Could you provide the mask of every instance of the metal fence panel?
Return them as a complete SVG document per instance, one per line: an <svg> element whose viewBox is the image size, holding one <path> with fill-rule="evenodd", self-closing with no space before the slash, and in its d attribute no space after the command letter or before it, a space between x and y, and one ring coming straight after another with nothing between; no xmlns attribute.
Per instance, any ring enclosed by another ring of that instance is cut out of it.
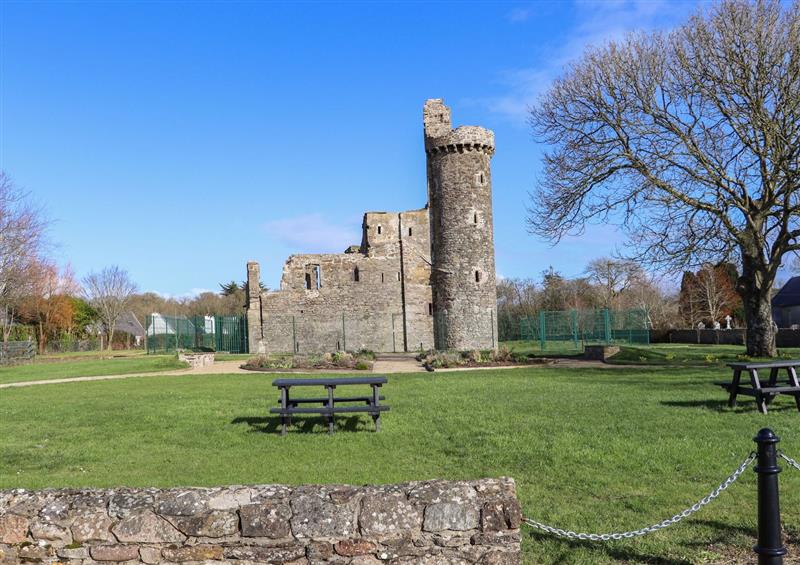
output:
<svg viewBox="0 0 800 565"><path fill-rule="evenodd" d="M159 314L150 314L146 318L147 353L166 353L178 350L222 351L233 353L248 353L246 317L242 316L171 316Z"/></svg>
<svg viewBox="0 0 800 565"><path fill-rule="evenodd" d="M501 342L517 341L532 342L538 345L541 350L557 350L580 351L585 344L649 344L650 339L647 312L642 309L620 310L597 309L593 310L540 311L533 315L516 319L507 316L501 317L498 323Z"/></svg>

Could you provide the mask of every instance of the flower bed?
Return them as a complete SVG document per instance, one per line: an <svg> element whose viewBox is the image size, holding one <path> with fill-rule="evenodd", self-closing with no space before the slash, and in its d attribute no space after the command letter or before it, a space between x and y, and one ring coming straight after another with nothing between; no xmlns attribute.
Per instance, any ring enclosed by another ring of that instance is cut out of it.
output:
<svg viewBox="0 0 800 565"><path fill-rule="evenodd" d="M264 354L251 358L241 367L249 370L269 370L316 369L320 370L331 369L339 369L365 371L372 370L375 355L372 351L363 350L357 353L343 352L327 353L319 355Z"/></svg>
<svg viewBox="0 0 800 565"><path fill-rule="evenodd" d="M547 364L553 362L548 359L527 354L515 352L505 347L501 347L497 350L443 351L435 351L431 350L421 353L416 357L418 361L431 368L477 367L489 367L518 365Z"/></svg>

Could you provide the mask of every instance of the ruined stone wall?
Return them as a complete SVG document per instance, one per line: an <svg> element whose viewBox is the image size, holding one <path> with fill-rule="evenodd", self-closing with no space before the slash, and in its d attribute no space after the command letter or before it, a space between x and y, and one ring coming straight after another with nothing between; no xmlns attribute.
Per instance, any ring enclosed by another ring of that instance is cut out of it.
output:
<svg viewBox="0 0 800 565"><path fill-rule="evenodd" d="M280 291L262 293L250 303L259 303L258 322L250 323L250 331L258 336L257 342L251 339L251 352L280 352L317 353L326 351L367 349L383 352L432 347L432 300L430 286L429 232L428 213L424 210L399 213L373 212L365 214L361 247L356 252L336 254L311 254L293 255L285 262ZM257 314L251 305L248 311Z"/></svg>
<svg viewBox="0 0 800 565"><path fill-rule="evenodd" d="M430 481L381 486L352 487L343 485L291 487L280 485L208 488L71 490L0 491L0 563L36 562L84 565L102 562L146 563L151 564L195 562L289 563L295 565L326 563L362 565L389 563L519 565L521 513L512 479L485 479L476 481Z"/></svg>
<svg viewBox="0 0 800 565"><path fill-rule="evenodd" d="M422 349L427 350L434 347L433 336L433 303L431 283L431 272L429 211L428 209L400 213L402 252L402 265L406 340L409 351Z"/></svg>
<svg viewBox="0 0 800 565"><path fill-rule="evenodd" d="M467 126L451 129L449 108L440 100L428 100L424 110L425 135L431 215L432 261L433 265L432 278L437 344L438 349L494 349L497 345L496 289L493 232L491 175L490 163L494 150L494 133L483 128Z"/></svg>

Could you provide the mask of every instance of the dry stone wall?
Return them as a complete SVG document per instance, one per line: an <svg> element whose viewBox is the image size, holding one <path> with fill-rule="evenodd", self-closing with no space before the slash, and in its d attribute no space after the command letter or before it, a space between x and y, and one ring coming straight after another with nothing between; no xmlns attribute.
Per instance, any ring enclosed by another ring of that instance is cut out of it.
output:
<svg viewBox="0 0 800 565"><path fill-rule="evenodd" d="M0 564L25 562L77 564L112 563L250 563L307 565L329 563L361 565L388 563L513 565L520 563L520 531L521 514L512 478L452 482L444 481L415 482L393 485L357 487L340 485L291 487L280 485L223 487L217 488L0 491Z"/></svg>

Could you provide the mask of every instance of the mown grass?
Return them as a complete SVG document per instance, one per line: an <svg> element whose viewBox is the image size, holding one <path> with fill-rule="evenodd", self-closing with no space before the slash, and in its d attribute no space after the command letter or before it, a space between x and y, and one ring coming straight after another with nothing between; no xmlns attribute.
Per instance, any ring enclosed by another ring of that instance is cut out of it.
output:
<svg viewBox="0 0 800 565"><path fill-rule="evenodd" d="M384 391L391 409L384 417L383 432L373 433L368 417L341 418L338 434L327 436L320 420L303 418L287 437L277 435L278 421L266 413L277 399L270 374L161 377L123 381L53 385L0 391L0 487L155 486L254 483L380 483L437 478L463 479L507 475L515 478L526 515L571 530L599 532L635 529L669 517L701 498L727 476L753 448L752 437L760 427L771 426L783 437L782 449L800 457L800 417L791 398L777 398L767 416L757 413L746 399L734 411L725 406L725 394L711 382L729 375L721 368L617 368L576 370L540 368L392 376ZM639 539L602 544L563 541L523 530L524 563L648 563L671 564L723 562L733 553L749 556L755 527L755 476L750 470L720 499L684 524ZM788 469L781 477L784 527L793 535L800 533L800 473Z"/></svg>
<svg viewBox="0 0 800 565"><path fill-rule="evenodd" d="M48 380L72 377L129 374L178 369L187 367L186 363L178 361L174 355L156 355L150 356L139 355L108 359L60 358L57 362L45 359L37 359L34 363L7 367L0 367L0 384L36 380Z"/></svg>
<svg viewBox="0 0 800 565"><path fill-rule="evenodd" d="M620 352L609 359L608 362L619 364L664 365L704 365L717 364L722 365L726 363L749 359L744 346L728 345L666 344L631 345L620 345ZM541 356L574 357L582 356L582 344L577 351L573 342L557 342L549 343L546 349L542 350L538 342L524 341L507 341L500 344L516 352ZM780 356L790 358L800 358L800 348L785 348L778 351Z"/></svg>

